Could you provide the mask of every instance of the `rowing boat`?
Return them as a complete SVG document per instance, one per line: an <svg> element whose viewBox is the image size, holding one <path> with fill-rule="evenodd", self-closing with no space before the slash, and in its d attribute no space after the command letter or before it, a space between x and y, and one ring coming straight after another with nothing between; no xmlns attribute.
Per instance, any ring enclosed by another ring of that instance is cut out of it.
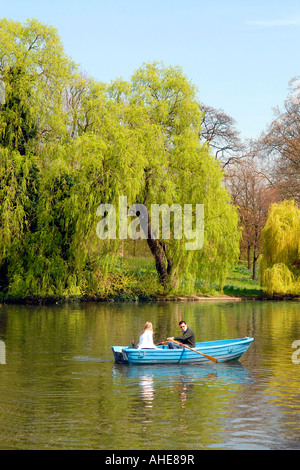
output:
<svg viewBox="0 0 300 470"><path fill-rule="evenodd" d="M116 362L136 365L141 364L170 364L197 363L210 362L208 356L215 358L219 362L223 362L237 360L247 351L254 338L248 337L243 338L201 342L196 343L195 348L169 349L167 345L160 345L153 349L135 349L131 347L123 346L111 346L112 351Z"/></svg>

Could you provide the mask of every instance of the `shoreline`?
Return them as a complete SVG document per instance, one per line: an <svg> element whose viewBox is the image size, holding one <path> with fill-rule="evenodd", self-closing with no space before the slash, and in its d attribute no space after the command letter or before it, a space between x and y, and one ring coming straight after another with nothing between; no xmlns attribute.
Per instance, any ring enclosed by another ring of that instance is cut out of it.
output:
<svg viewBox="0 0 300 470"><path fill-rule="evenodd" d="M158 302L171 301L181 302L188 301L202 302L209 301L225 301L229 302L250 301L300 301L300 296L277 296L279 295L269 296L266 295L262 296L235 296L237 297L229 296L213 296L209 297L197 295L193 295L171 296L162 297L157 299Z"/></svg>
<svg viewBox="0 0 300 470"><path fill-rule="evenodd" d="M118 296L107 298L84 298L36 298L14 299L7 299L0 301L0 307L3 305L47 305L73 303L77 302L82 303L133 303L143 303L152 302L150 303L176 302L180 303L187 302L231 302L254 301L300 301L300 296L282 295L277 295L269 296L265 295L233 296L222 295L208 296L196 294L177 295L154 295L150 297L128 296Z"/></svg>
<svg viewBox="0 0 300 470"><path fill-rule="evenodd" d="M192 301L196 302L215 301L227 301L238 302L243 300L243 298L241 297L234 297L218 295L219 296L206 296L194 294L190 295L178 295L174 296L170 295L162 296L158 296L156 300L158 302L183 302Z"/></svg>

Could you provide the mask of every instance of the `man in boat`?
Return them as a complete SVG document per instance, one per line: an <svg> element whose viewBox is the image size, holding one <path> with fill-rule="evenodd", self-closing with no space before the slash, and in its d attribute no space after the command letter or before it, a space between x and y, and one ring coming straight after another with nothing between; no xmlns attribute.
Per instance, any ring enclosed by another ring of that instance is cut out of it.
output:
<svg viewBox="0 0 300 470"><path fill-rule="evenodd" d="M168 342L168 348L173 349L185 347L183 346L186 345L192 348L195 348L195 335L193 331L189 328L184 320L179 321L179 326L182 332L182 336L176 337L169 337L166 339L170 342ZM174 340L179 342L181 344L176 344L170 340Z"/></svg>

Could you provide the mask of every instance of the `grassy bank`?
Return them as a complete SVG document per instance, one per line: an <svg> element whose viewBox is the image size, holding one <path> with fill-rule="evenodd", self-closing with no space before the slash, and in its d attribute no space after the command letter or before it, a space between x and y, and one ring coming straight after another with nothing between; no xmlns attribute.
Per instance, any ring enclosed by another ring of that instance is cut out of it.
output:
<svg viewBox="0 0 300 470"><path fill-rule="evenodd" d="M126 275L131 281L132 292L136 291L137 296L140 289L141 295L147 297L151 292L156 291L162 299L164 295L157 282L157 277L154 262L151 258L133 258L127 257L120 260L116 268L121 272L126 273ZM225 284L222 292L216 288L211 291L204 294L200 291L195 293L195 296L189 296L194 299L198 295L208 297L213 297L220 298L220 296L250 298L262 297L263 293L259 281L252 281L252 271L247 269L247 264L242 261L239 265L232 267L228 273ZM185 296L184 292L179 292L177 296ZM171 296L166 297L171 298Z"/></svg>
<svg viewBox="0 0 300 470"><path fill-rule="evenodd" d="M224 294L231 296L248 297L260 297L264 295L263 291L258 281L252 281L252 270L248 270L246 263L242 262L237 266L233 267L229 272L223 289Z"/></svg>
<svg viewBox="0 0 300 470"><path fill-rule="evenodd" d="M258 282L252 280L252 275L251 271L247 269L246 263L241 263L237 266L233 267L229 272L222 292L217 287L208 292L201 291L201 282L199 282L199 289L192 295L188 295L184 292L178 292L175 294L165 294L159 283L153 258L133 257L116 258L111 264L112 274L107 291L104 290L100 295L89 295L78 298L56 298L56 297L44 299L40 298L10 299L4 292L0 293L0 302L27 303L39 303L60 302L77 300L82 301L135 301L178 300L190 300L236 298L259 298L263 297L263 292Z"/></svg>

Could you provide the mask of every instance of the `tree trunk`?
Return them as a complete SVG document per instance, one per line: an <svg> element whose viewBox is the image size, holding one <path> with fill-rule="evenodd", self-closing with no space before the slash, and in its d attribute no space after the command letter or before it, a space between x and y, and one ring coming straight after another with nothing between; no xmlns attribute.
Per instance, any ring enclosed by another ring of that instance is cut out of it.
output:
<svg viewBox="0 0 300 470"><path fill-rule="evenodd" d="M148 212L147 216L147 220L148 232L146 235L147 243L154 258L155 262L156 270L158 274L160 283L165 287L167 287L171 280L171 273L173 265L173 261L171 257L167 255L165 243L153 237L152 231L151 224L150 214ZM139 213L138 215L143 222L144 215ZM142 204L146 205L146 195ZM146 178L146 187L148 186L148 182L149 178ZM141 227L145 226L142 222Z"/></svg>
<svg viewBox="0 0 300 470"><path fill-rule="evenodd" d="M255 282L257 279L257 269L258 251L257 247L254 245L253 262L253 271L252 278Z"/></svg>
<svg viewBox="0 0 300 470"><path fill-rule="evenodd" d="M151 237L152 232L151 231L151 223L148 219L148 234L147 242L151 252L155 260L156 269L158 274L160 283L165 287L170 283L171 277L171 273L173 265L172 259L167 255L165 243L157 239Z"/></svg>
<svg viewBox="0 0 300 470"><path fill-rule="evenodd" d="M251 255L250 250L251 252L251 247L249 244L247 247L247 256L248 270L252 269L251 268L251 261L250 257Z"/></svg>

